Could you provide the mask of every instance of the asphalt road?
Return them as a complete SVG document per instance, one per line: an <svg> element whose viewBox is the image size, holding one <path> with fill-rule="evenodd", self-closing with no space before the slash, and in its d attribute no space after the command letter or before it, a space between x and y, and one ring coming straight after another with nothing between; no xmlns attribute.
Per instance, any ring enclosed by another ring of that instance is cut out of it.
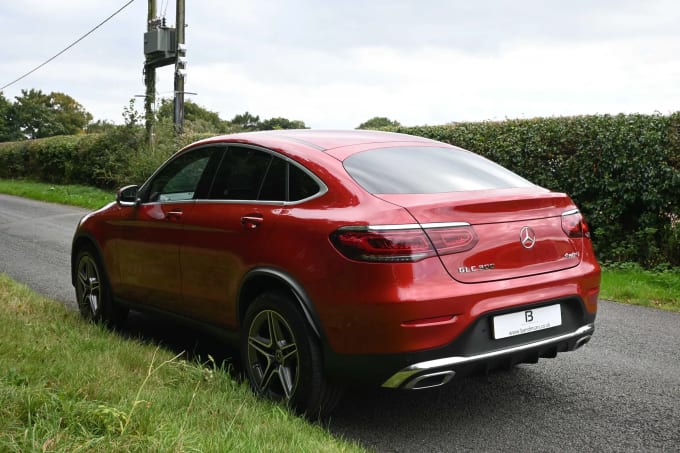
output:
<svg viewBox="0 0 680 453"><path fill-rule="evenodd" d="M327 424L331 432L380 452L469 451L680 451L680 314L601 301L593 340L581 350L563 354L552 360L543 359L536 365L521 365L513 370L482 377L459 379L442 388L410 392L372 389L349 392ZM70 241L77 222L85 210L0 195L0 271L41 293L75 307L69 272ZM182 329L183 336L178 338L175 329L166 329L158 319L135 315L130 322L130 333L141 334L180 350L206 350L217 357L220 344L192 330Z"/></svg>

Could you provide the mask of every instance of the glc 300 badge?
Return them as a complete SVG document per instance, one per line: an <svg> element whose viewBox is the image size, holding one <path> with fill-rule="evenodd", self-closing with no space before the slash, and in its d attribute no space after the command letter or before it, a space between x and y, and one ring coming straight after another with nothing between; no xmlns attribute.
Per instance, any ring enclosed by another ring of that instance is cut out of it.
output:
<svg viewBox="0 0 680 453"><path fill-rule="evenodd" d="M484 264L473 266L467 266L459 267L458 270L459 273L470 273L474 272L490 270L495 269L495 265L494 263L490 263L488 264Z"/></svg>

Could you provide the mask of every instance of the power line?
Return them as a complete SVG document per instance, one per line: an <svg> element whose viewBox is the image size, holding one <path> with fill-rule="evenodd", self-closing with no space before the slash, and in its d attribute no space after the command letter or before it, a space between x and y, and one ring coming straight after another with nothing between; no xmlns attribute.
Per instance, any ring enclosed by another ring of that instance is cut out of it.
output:
<svg viewBox="0 0 680 453"><path fill-rule="evenodd" d="M52 61L70 49L103 25L122 11L136 0L129 0L128 2L104 20L58 53L28 72L11 82L1 87L0 86L0 91L1 91L10 86L27 77L36 71Z"/></svg>

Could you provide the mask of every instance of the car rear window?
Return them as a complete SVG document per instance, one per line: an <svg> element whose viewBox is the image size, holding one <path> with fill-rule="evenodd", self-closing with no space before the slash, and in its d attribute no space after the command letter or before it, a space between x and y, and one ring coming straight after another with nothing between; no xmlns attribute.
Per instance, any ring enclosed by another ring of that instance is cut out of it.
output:
<svg viewBox="0 0 680 453"><path fill-rule="evenodd" d="M353 155L344 160L343 165L347 172L368 192L376 194L420 194L525 187L534 186L530 182L495 163L474 153L460 149L432 147L394 147L368 150Z"/></svg>

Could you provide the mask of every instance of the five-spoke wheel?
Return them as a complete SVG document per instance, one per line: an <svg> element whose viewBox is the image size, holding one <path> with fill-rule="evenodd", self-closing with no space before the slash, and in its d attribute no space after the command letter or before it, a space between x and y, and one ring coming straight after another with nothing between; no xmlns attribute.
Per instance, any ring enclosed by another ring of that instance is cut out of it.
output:
<svg viewBox="0 0 680 453"><path fill-rule="evenodd" d="M337 403L341 394L341 387L328 381L324 374L322 357L318 339L313 332L308 321L290 293L279 291L261 293L246 310L241 339L241 350L245 371L253 389L257 393L288 404L297 411L313 418L322 416L330 412Z"/></svg>
<svg viewBox="0 0 680 453"><path fill-rule="evenodd" d="M126 318L128 311L127 307L122 307L114 303L105 272L97 255L89 248L84 248L77 254L75 269L75 282L76 298L80 312L84 318L97 322L101 321L111 325L121 322Z"/></svg>
<svg viewBox="0 0 680 453"><path fill-rule="evenodd" d="M298 383L299 373L299 355L295 337L287 321L278 313L272 310L261 310L252 320L248 333L248 359L254 380L253 384L257 387L258 391L278 399L290 399L294 392Z"/></svg>

